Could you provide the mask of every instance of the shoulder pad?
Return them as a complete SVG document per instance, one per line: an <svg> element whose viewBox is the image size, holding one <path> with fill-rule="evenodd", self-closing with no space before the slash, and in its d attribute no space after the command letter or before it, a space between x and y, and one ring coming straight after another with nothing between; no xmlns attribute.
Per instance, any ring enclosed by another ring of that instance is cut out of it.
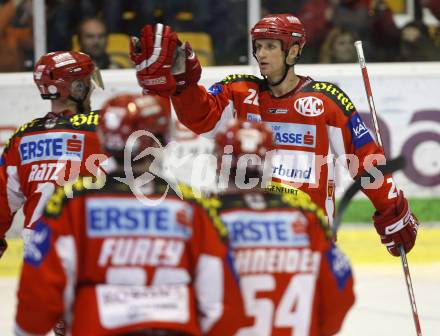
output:
<svg viewBox="0 0 440 336"><path fill-rule="evenodd" d="M254 82L260 85L265 82L264 81L264 80L260 78L253 75L243 74L234 74L226 77L219 83L223 84L227 84L235 82L247 81Z"/></svg>
<svg viewBox="0 0 440 336"><path fill-rule="evenodd" d="M9 149L10 145L17 136L20 136L28 132L34 131L38 126L42 124L42 120L44 120L44 118L38 118L28 122L21 126L17 128L5 144L4 149L5 152Z"/></svg>
<svg viewBox="0 0 440 336"><path fill-rule="evenodd" d="M23 125L17 129L6 143L5 146L5 151L9 148L10 144L15 137L24 135L29 132L37 132L46 131L54 129L67 129L89 131L95 131L96 126L99 124L100 114L100 110L77 114L71 117L62 117L55 119L49 119L44 117L35 119Z"/></svg>
<svg viewBox="0 0 440 336"><path fill-rule="evenodd" d="M350 116L356 109L354 105L346 93L335 84L327 82L312 81L312 82L302 88L301 88L300 92L312 92L321 93L328 97L337 105L346 116Z"/></svg>
<svg viewBox="0 0 440 336"><path fill-rule="evenodd" d="M84 177L80 177L76 180L74 182L68 183L62 186L58 186L48 201L45 208L44 215L51 218L58 218L69 199L92 192L96 192L98 190L102 190L105 185L106 178L105 176L101 178Z"/></svg>

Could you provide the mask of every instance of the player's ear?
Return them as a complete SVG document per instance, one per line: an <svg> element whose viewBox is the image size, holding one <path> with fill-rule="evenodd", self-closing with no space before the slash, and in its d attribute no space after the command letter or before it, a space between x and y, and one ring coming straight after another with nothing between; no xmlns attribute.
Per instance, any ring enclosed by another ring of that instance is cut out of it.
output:
<svg viewBox="0 0 440 336"><path fill-rule="evenodd" d="M295 64L296 60L299 55L300 48L298 44L295 44L291 47L290 47L286 60L287 64L291 65Z"/></svg>

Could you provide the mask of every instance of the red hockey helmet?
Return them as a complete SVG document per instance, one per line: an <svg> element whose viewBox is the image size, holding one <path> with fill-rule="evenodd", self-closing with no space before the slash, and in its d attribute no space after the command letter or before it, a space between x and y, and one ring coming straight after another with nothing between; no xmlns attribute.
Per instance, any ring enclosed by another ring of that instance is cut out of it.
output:
<svg viewBox="0 0 440 336"><path fill-rule="evenodd" d="M90 56L80 52L66 51L53 52L43 55L35 65L33 74L34 80L40 92L43 99L55 99L72 97L77 100L84 100L92 87L90 82L99 87L103 88L102 80L98 68L96 68Z"/></svg>
<svg viewBox="0 0 440 336"><path fill-rule="evenodd" d="M103 148L111 154L117 156L121 156L123 152L128 139L133 132L141 130L145 130L162 139L168 134L171 116L169 99L153 95L119 95L107 101L102 108L100 124L98 126L98 133ZM143 135L137 139L136 144L137 148L133 148L132 155L136 155L144 149L155 145L155 139L147 135Z"/></svg>
<svg viewBox="0 0 440 336"><path fill-rule="evenodd" d="M232 157L232 168L237 168L237 162L242 155L249 154L257 154L263 161L267 152L274 149L274 142L271 130L262 122L250 121L240 121L234 118L228 125L224 131L218 132L215 138L215 154L220 161L224 153L231 153ZM231 146L229 149L224 146ZM232 148L232 153L230 152Z"/></svg>
<svg viewBox="0 0 440 336"><path fill-rule="evenodd" d="M281 41L283 49L286 53L295 44L299 44L300 49L302 49L306 42L306 34L304 26L296 16L289 14L272 14L264 17L255 24L251 30L252 42L255 53L255 39L276 39Z"/></svg>

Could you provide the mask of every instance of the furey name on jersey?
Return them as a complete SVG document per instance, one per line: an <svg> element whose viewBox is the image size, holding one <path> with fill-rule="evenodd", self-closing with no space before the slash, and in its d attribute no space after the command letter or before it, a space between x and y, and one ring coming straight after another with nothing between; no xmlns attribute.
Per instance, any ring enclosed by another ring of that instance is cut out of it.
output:
<svg viewBox="0 0 440 336"><path fill-rule="evenodd" d="M192 228L180 222L179 217L192 218L192 210L179 201L169 200L163 200L159 206L153 207L147 207L134 198L126 199L102 198L86 200L87 236L94 238L104 238L98 262L102 266L109 265L131 265L174 266L179 263L185 247L185 242L192 236Z"/></svg>
<svg viewBox="0 0 440 336"><path fill-rule="evenodd" d="M22 164L51 160L61 160L82 161L84 149L84 134L68 132L52 132L46 133L25 136L20 140L19 149Z"/></svg>
<svg viewBox="0 0 440 336"><path fill-rule="evenodd" d="M104 198L91 198L86 201L86 234L91 238L103 238L98 263L101 266L113 265L118 266L128 265L174 266L179 263L185 249L185 243L192 235L192 228L179 222L179 218L192 219L192 210L179 201L169 200L163 200L159 206L153 207L147 207L134 198L124 199ZM50 229L45 222L40 221L33 232L31 242L27 248L27 261L34 265L39 265L47 253L49 246Z"/></svg>

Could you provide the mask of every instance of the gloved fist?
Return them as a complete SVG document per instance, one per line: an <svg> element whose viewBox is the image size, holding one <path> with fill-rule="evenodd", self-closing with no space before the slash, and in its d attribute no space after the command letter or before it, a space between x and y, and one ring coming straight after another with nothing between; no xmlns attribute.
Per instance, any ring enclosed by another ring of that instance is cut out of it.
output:
<svg viewBox="0 0 440 336"><path fill-rule="evenodd" d="M193 84L197 84L200 79L202 70L200 63L196 55L188 42L183 43L176 50L176 55L172 70L172 72L176 81L176 92L177 94L183 91L188 86ZM177 44L181 43L179 40Z"/></svg>
<svg viewBox="0 0 440 336"><path fill-rule="evenodd" d="M376 212L373 218L376 230L380 236L382 242L393 256L400 256L397 246L400 243L404 248L405 252L409 252L415 244L416 237L419 224L418 220L409 208L407 200L404 198L402 190L401 192L400 190L396 207L390 209L380 214Z"/></svg>
<svg viewBox="0 0 440 336"><path fill-rule="evenodd" d="M5 238L0 238L0 259L6 250L8 246L7 242Z"/></svg>
<svg viewBox="0 0 440 336"><path fill-rule="evenodd" d="M136 37L131 37L130 46L130 57L136 67L136 73L139 85L142 87L144 94L153 93L163 96L170 96L176 90L176 83L171 71L175 51L177 44L177 37L176 33L172 31L171 27L160 24L156 24L155 29L150 25L143 26L140 39Z"/></svg>

